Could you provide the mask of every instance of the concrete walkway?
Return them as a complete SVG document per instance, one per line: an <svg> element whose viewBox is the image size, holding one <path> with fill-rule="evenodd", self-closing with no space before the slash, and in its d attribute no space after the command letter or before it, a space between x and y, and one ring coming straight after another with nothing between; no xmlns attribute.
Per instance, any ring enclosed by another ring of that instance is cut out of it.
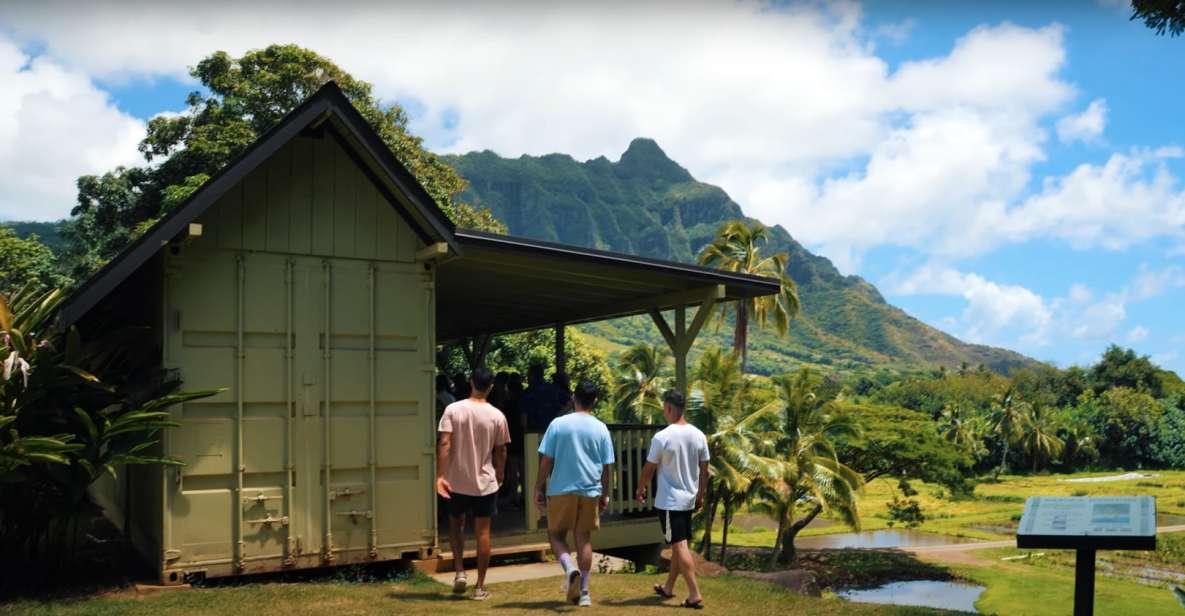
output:
<svg viewBox="0 0 1185 616"><path fill-rule="evenodd" d="M487 584L533 580L553 577L557 578L557 583L562 574L562 570L558 562L541 562L498 566L494 564L488 569L486 579ZM624 571L629 561L598 553L594 553L593 568L594 572L609 571ZM428 575L434 580L451 587L455 574L452 570ZM471 585L476 584L477 574L475 567L466 568L467 581Z"/></svg>

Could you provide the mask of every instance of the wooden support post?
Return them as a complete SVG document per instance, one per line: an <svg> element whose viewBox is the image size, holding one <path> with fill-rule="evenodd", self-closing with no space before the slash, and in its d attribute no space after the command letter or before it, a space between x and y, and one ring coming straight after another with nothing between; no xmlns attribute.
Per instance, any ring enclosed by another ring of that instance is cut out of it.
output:
<svg viewBox="0 0 1185 616"><path fill-rule="evenodd" d="M658 308L650 310L650 316L666 341L675 361L676 387L686 397L688 393L687 356L694 341L713 310L717 300L724 297L725 291L723 285L708 289L703 295L700 306L690 324L686 321L686 306L675 307L675 327L673 331Z"/></svg>
<svg viewBox="0 0 1185 616"><path fill-rule="evenodd" d="M687 354L689 350L691 341L687 340L686 323L686 308L682 306L675 309L675 336L677 343L677 348L672 349L675 358L676 388L686 397L688 393L687 368Z"/></svg>
<svg viewBox="0 0 1185 616"><path fill-rule="evenodd" d="M557 373L566 373L566 352L565 325L561 323L555 326L555 368Z"/></svg>

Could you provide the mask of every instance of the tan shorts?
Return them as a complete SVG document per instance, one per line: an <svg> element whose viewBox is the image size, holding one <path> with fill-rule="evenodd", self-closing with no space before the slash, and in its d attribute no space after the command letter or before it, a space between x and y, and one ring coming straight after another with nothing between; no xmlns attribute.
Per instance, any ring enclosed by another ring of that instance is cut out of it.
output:
<svg viewBox="0 0 1185 616"><path fill-rule="evenodd" d="M581 532L590 532L599 528L599 497L587 497L576 494L565 494L548 497L547 502L548 532L572 531Z"/></svg>

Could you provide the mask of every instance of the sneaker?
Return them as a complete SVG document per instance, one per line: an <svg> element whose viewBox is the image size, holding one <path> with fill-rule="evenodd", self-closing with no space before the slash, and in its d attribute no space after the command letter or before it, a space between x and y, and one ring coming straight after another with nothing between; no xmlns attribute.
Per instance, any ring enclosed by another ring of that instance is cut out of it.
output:
<svg viewBox="0 0 1185 616"><path fill-rule="evenodd" d="M592 605L590 593L586 591L581 593L578 605L581 607L589 607Z"/></svg>
<svg viewBox="0 0 1185 616"><path fill-rule="evenodd" d="M572 567L567 576L564 577L565 591L568 592L568 603L575 605L581 596L581 570Z"/></svg>
<svg viewBox="0 0 1185 616"><path fill-rule="evenodd" d="M471 598L476 601L484 601L490 598L490 593L486 589L482 588L476 588Z"/></svg>
<svg viewBox="0 0 1185 616"><path fill-rule="evenodd" d="M566 573L564 584L564 589L568 601L573 604L577 603L581 594L581 573L575 566Z"/></svg>
<svg viewBox="0 0 1185 616"><path fill-rule="evenodd" d="M462 594L465 592L467 585L467 580L464 573L458 573L455 577L452 589L454 594Z"/></svg>

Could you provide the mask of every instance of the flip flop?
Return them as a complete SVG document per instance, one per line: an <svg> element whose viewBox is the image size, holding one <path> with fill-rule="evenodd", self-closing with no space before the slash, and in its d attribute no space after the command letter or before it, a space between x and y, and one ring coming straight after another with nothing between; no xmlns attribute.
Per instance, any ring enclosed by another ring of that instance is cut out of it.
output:
<svg viewBox="0 0 1185 616"><path fill-rule="evenodd" d="M693 603L690 599L686 599L682 602L681 607L699 610L700 609L704 609L704 603L702 599Z"/></svg>
<svg viewBox="0 0 1185 616"><path fill-rule="evenodd" d="M661 597L665 599L670 599L675 597L675 593L667 593L664 588L662 584L657 584L653 586L654 592Z"/></svg>

